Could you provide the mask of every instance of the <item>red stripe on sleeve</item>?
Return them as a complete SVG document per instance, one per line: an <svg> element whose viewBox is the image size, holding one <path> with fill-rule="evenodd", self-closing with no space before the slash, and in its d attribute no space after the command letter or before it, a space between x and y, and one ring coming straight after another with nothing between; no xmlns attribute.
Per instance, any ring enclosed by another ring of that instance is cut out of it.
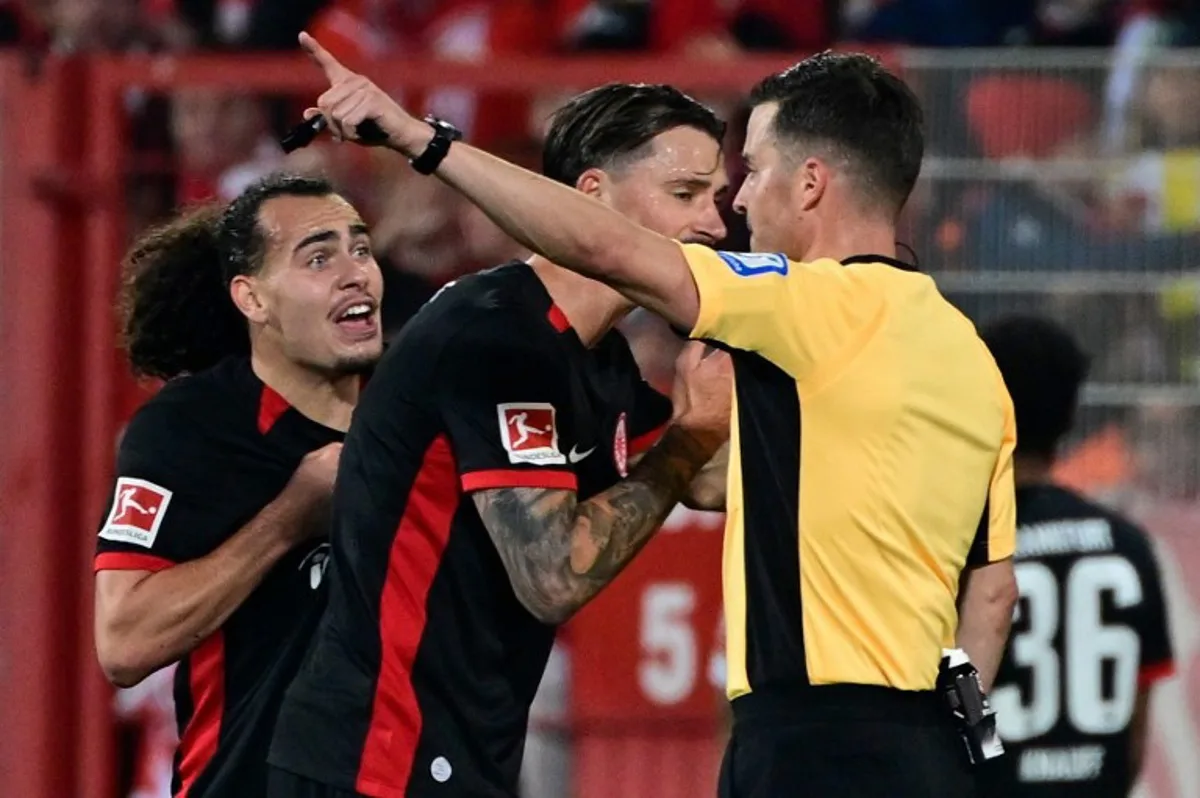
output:
<svg viewBox="0 0 1200 798"><path fill-rule="evenodd" d="M461 496L458 489L457 468L448 440L442 434L430 445L409 492L407 502L392 542L380 604L380 634L382 654L371 716L356 781L356 791L372 795L405 794L422 730L423 720L411 678L414 663L426 626L426 604L429 591L440 565Z"/></svg>
<svg viewBox="0 0 1200 798"><path fill-rule="evenodd" d="M193 713L182 734L179 746L179 771L182 787L176 798L187 798L198 777L203 773L217 751L225 703L225 645L222 631L218 630L189 655L189 681L192 698Z"/></svg>
<svg viewBox="0 0 1200 798"><path fill-rule="evenodd" d="M1144 688L1149 687L1161 680L1174 675L1175 671L1175 664L1173 660L1168 660L1163 662L1144 665L1140 668L1138 681L1139 687Z"/></svg>
<svg viewBox="0 0 1200 798"><path fill-rule="evenodd" d="M521 470L512 469L508 470L489 470L472 472L462 475L461 480L462 489L467 492L480 490L500 488L532 488L577 490L578 484L576 475L572 472L563 471Z"/></svg>
<svg viewBox="0 0 1200 798"><path fill-rule="evenodd" d="M94 561L94 571L98 572L106 570L143 570L153 572L161 571L173 567L176 563L169 560L155 555L126 552L105 552L97 555Z"/></svg>
<svg viewBox="0 0 1200 798"><path fill-rule="evenodd" d="M641 435L633 439L629 445L629 453L632 455L642 454L653 446L662 437L666 430L668 425L664 424L659 427Z"/></svg>

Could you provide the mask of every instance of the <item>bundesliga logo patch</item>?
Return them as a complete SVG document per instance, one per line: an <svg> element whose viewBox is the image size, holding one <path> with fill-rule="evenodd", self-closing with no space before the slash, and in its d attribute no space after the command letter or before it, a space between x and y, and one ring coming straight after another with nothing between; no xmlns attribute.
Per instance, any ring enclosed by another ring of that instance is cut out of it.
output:
<svg viewBox="0 0 1200 798"><path fill-rule="evenodd" d="M507 403L497 405L501 440L512 464L526 463L536 465L562 464L567 461L559 448L556 425L555 408L550 403Z"/></svg>
<svg viewBox="0 0 1200 798"><path fill-rule="evenodd" d="M126 477L120 477L117 482L112 507L99 536L104 539L152 548L172 495L171 491L144 480Z"/></svg>

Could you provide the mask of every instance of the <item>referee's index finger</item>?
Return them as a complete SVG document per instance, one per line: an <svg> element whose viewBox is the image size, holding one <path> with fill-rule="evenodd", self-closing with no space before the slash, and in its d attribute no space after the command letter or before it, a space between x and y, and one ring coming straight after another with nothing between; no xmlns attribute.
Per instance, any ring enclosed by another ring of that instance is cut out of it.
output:
<svg viewBox="0 0 1200 798"><path fill-rule="evenodd" d="M298 37L299 43L303 50L321 67L330 83L335 83L354 73L343 65L311 35L306 32L301 32Z"/></svg>

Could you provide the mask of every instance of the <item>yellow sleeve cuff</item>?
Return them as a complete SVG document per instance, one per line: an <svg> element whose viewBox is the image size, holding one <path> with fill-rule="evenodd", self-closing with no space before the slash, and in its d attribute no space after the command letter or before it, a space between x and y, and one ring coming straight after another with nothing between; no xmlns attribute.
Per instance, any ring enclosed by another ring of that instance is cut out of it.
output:
<svg viewBox="0 0 1200 798"><path fill-rule="evenodd" d="M998 540L989 542L989 560L992 562L1000 561L1014 556L1016 548L1016 541L1015 528L1000 535Z"/></svg>

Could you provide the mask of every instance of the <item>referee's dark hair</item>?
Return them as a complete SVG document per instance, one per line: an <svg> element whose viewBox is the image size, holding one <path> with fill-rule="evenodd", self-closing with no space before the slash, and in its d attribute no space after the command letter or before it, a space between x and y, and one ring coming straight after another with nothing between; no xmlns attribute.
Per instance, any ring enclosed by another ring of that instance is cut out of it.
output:
<svg viewBox="0 0 1200 798"><path fill-rule="evenodd" d="M990 350L1002 374L1014 404L1017 433L1017 453L1052 461L1059 443L1072 427L1080 389L1087 375L1089 360L1074 338L1064 327L1046 317L1031 315L1009 315L995 320L981 329L981 336Z"/></svg>
<svg viewBox="0 0 1200 798"><path fill-rule="evenodd" d="M878 60L864 54L838 54L825 51L761 81L750 93L750 106L779 103L772 130L784 153L792 152L802 157L814 153L814 148L825 148L830 156L843 159L858 182L865 204L896 216L906 202L919 175L924 149L923 114L917 97L903 81L886 70Z"/></svg>
<svg viewBox="0 0 1200 798"><path fill-rule="evenodd" d="M135 376L166 379L207 369L230 355L249 355L250 345L247 323L230 298L229 285L235 276L255 274L263 267L266 239L258 223L261 206L271 199L282 196L328 196L336 193L331 184L324 179L275 173L255 182L226 207L216 204L202 205L142 234L129 249L122 263L122 285L118 306L124 346Z"/></svg>
<svg viewBox="0 0 1200 798"><path fill-rule="evenodd" d="M544 176L573 187L585 171L592 168L617 169L648 155L650 142L658 135L679 127L692 127L706 133L720 143L727 127L712 110L672 86L657 84L631 84L613 83L592 89L574 97L555 112L543 147L542 168Z"/></svg>

